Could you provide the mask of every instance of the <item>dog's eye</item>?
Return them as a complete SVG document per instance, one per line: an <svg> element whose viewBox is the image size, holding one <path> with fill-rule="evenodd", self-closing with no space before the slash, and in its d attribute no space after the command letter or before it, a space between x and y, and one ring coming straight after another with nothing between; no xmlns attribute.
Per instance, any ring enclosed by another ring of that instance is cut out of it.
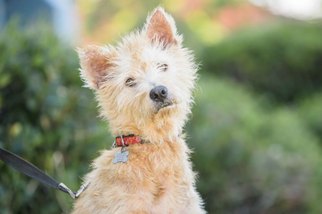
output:
<svg viewBox="0 0 322 214"><path fill-rule="evenodd" d="M168 70L168 64L163 63L165 64L159 64L157 65L158 69L161 69L159 70L164 72Z"/></svg>
<svg viewBox="0 0 322 214"><path fill-rule="evenodd" d="M129 78L125 81L125 85L129 87L132 87L136 85L135 80L133 78Z"/></svg>

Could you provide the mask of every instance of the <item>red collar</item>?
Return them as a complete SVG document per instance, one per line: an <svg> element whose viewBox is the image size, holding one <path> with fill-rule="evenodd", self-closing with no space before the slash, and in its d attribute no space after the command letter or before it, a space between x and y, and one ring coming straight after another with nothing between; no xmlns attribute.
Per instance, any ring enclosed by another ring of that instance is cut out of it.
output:
<svg viewBox="0 0 322 214"><path fill-rule="evenodd" d="M121 147L128 146L134 144L138 144L143 142L141 138L138 136L132 135L128 135L126 136L117 136L115 139L115 146L117 147Z"/></svg>

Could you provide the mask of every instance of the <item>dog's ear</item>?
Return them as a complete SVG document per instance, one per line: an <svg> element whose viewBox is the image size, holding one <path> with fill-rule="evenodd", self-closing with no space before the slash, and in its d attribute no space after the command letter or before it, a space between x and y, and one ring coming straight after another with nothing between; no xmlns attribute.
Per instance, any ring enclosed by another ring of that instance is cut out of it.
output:
<svg viewBox="0 0 322 214"><path fill-rule="evenodd" d="M100 84L105 80L107 75L109 71L113 65L112 61L113 61L112 57L113 55L111 50L107 47L92 46L88 46L88 47L82 49L78 49L77 51L79 56L81 69L81 76L85 83L87 87L88 87L95 90L99 88Z"/></svg>
<svg viewBox="0 0 322 214"><path fill-rule="evenodd" d="M145 25L146 33L146 34L148 38L151 42L159 42L166 46L170 45L177 44L179 39L177 35L175 23L172 17L164 11L164 9L160 7L157 7L152 13L152 15L147 18L146 27Z"/></svg>

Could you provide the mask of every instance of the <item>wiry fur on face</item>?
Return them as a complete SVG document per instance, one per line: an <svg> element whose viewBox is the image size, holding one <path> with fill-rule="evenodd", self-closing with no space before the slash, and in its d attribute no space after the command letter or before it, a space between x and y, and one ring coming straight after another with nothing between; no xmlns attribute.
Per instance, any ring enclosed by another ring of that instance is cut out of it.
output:
<svg viewBox="0 0 322 214"><path fill-rule="evenodd" d="M114 135L127 134L134 134L139 135L146 139L155 142L157 138L159 142L179 135L190 111L190 106L192 102L192 91L196 77L196 66L193 61L193 57L190 51L182 47L182 37L177 34L174 19L161 8L157 8L148 19L143 29L140 31L132 33L124 38L116 47L108 46L103 47L93 46L88 47L79 51L81 66L81 75L88 87L94 90L101 110L101 115L109 121L111 130ZM164 86L168 91L166 99L163 103L153 101L150 95L152 89L158 86Z"/></svg>

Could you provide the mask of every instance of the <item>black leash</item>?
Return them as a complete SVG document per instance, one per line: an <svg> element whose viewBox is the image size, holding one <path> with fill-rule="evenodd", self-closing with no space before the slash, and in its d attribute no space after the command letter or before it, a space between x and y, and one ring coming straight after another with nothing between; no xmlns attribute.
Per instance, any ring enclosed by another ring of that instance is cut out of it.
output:
<svg viewBox="0 0 322 214"><path fill-rule="evenodd" d="M2 148L0 148L0 159L8 165L20 172L46 185L64 192L67 193L74 199L78 198L81 193L86 189L89 183L87 183L83 184L77 192L74 192L67 187L64 183L60 183L29 162L18 156Z"/></svg>

